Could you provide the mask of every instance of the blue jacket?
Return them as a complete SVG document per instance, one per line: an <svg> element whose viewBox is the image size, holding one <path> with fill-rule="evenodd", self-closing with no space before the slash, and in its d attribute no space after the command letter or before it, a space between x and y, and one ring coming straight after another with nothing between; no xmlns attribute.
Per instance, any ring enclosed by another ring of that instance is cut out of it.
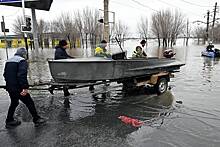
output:
<svg viewBox="0 0 220 147"><path fill-rule="evenodd" d="M58 46L54 48L57 49L55 51L55 55L54 59L56 60L59 59L63 59L72 58L74 57L69 56L64 48Z"/></svg>
<svg viewBox="0 0 220 147"><path fill-rule="evenodd" d="M29 87L28 81L27 78L28 65L26 60L22 57L18 55L15 55L15 56L6 61L4 72L3 76L4 76L6 83L6 90L9 91L13 92L14 91L22 91L22 89L28 89Z"/></svg>

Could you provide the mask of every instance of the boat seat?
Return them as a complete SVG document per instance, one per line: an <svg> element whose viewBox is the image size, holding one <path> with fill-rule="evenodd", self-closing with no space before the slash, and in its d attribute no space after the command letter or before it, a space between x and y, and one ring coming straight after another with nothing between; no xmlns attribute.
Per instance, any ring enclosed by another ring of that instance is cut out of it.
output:
<svg viewBox="0 0 220 147"><path fill-rule="evenodd" d="M117 60L126 59L126 52L122 52L118 53L112 54L112 58L113 60Z"/></svg>

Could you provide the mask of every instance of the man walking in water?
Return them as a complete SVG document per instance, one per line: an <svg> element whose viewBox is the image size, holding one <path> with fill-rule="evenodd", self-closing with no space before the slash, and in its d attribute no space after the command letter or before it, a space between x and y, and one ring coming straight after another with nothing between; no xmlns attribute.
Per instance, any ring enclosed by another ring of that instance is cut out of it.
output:
<svg viewBox="0 0 220 147"><path fill-rule="evenodd" d="M6 61L4 72L4 76L6 83L6 89L9 94L11 101L8 111L7 117L5 123L6 121L6 128L12 128L17 126L21 124L21 121L18 120L14 118L14 114L16 109L19 104L19 100L23 102L27 107L33 118L33 123L37 126L46 123L45 119L41 118L38 114L36 110L34 102L31 97L28 91L29 86L27 78L28 66L28 64L26 60L27 56L27 52L25 48L19 48L13 57Z"/></svg>

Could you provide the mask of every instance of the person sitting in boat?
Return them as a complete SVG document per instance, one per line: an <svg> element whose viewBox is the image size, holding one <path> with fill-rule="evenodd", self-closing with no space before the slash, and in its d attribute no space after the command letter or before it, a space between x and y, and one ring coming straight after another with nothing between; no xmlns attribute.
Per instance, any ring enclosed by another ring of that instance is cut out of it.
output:
<svg viewBox="0 0 220 147"><path fill-rule="evenodd" d="M107 48L106 50L107 42L106 40L102 40L100 44L100 46L98 46L95 50L95 56L100 57L102 57L111 58L111 54L107 53Z"/></svg>
<svg viewBox="0 0 220 147"><path fill-rule="evenodd" d="M143 40L140 41L140 44L142 48L143 55L146 56L147 56L146 51L145 53L144 48L147 44L147 41L143 39Z"/></svg>
<svg viewBox="0 0 220 147"><path fill-rule="evenodd" d="M213 46L212 41L210 41L208 47L207 45L206 50L209 52L213 52L214 50L214 44Z"/></svg>
<svg viewBox="0 0 220 147"><path fill-rule="evenodd" d="M144 53L141 46L137 46L135 50L132 55L133 58L143 58L147 57L146 52L144 55Z"/></svg>
<svg viewBox="0 0 220 147"><path fill-rule="evenodd" d="M55 49L55 58L54 58L55 60L62 59L75 58L67 54L66 49L68 48L68 44L66 40L60 40L59 43L59 45L55 47L56 51ZM70 94L68 90L69 87L67 86L63 86L64 97L65 96L69 96ZM50 93L53 94L53 91L56 86L51 86L49 89Z"/></svg>
<svg viewBox="0 0 220 147"><path fill-rule="evenodd" d="M67 54L66 49L68 48L68 44L66 40L60 40L59 43L59 45L55 47L56 51L55 49L55 55L54 59L56 60L61 59L73 58L75 58Z"/></svg>

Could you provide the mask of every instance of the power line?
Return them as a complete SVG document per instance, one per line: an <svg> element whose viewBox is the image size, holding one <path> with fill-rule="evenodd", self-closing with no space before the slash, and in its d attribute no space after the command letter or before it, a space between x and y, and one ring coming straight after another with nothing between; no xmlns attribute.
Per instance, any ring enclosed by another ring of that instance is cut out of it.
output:
<svg viewBox="0 0 220 147"><path fill-rule="evenodd" d="M180 9L180 8L174 5L161 0L157 0L167 5L175 7L179 9Z"/></svg>
<svg viewBox="0 0 220 147"><path fill-rule="evenodd" d="M163 3L167 5L172 6L178 9L182 9L183 10L182 8L174 5L170 3L168 3L162 0L157 0L160 1L162 3ZM194 13L192 10L191 12L190 10L191 14L197 15L195 16L199 16L201 15Z"/></svg>
<svg viewBox="0 0 220 147"><path fill-rule="evenodd" d="M189 2L185 0L179 0L186 3L192 5L199 7L213 7L211 6L199 5L195 3Z"/></svg>
<svg viewBox="0 0 220 147"><path fill-rule="evenodd" d="M119 5L128 7L139 10L141 9L130 5L128 5L128 4L117 1L112 0L110 1Z"/></svg>
<svg viewBox="0 0 220 147"><path fill-rule="evenodd" d="M143 4L136 0L130 0L137 4L143 7L145 7L154 11L158 12L160 12L148 6Z"/></svg>

